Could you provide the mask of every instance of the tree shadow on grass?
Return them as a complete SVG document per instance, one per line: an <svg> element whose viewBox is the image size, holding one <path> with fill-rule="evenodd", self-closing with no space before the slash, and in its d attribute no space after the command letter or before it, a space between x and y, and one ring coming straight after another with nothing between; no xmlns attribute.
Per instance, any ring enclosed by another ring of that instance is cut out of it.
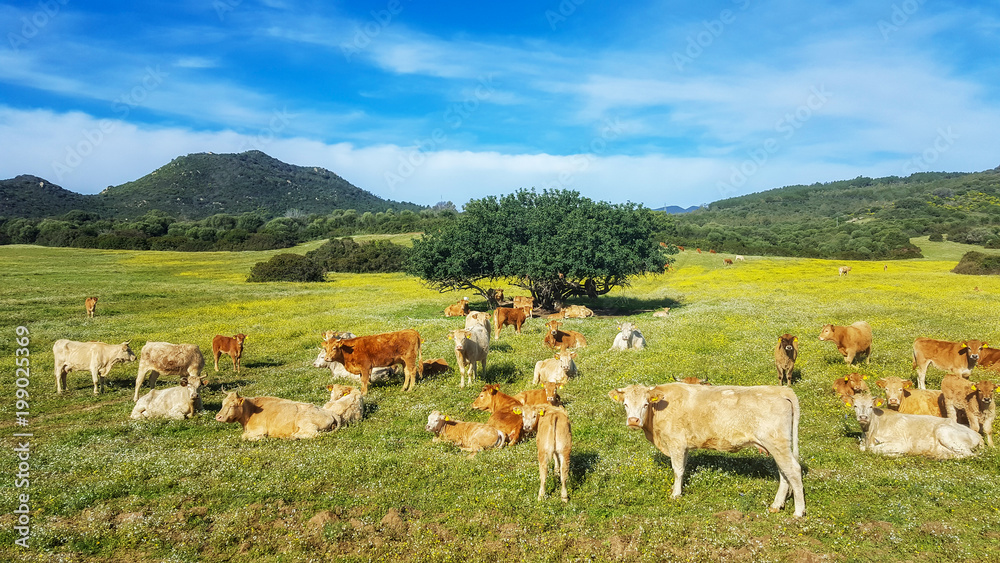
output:
<svg viewBox="0 0 1000 563"><path fill-rule="evenodd" d="M677 309L683 307L683 303L671 298L649 299L640 299L624 297L612 297L590 300L586 304L595 312L595 316L604 317L630 316L660 310L666 307Z"/></svg>

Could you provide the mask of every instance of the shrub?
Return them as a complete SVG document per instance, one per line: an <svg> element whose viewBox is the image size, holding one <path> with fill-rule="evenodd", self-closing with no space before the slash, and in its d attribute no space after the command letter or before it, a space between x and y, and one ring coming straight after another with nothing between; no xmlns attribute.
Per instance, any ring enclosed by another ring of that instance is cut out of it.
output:
<svg viewBox="0 0 1000 563"><path fill-rule="evenodd" d="M1000 274L1000 256L973 251L964 254L959 263L952 271L957 274L978 275L995 275Z"/></svg>
<svg viewBox="0 0 1000 563"><path fill-rule="evenodd" d="M255 264L252 268L247 281L252 282L286 281L303 282L312 282L325 281L325 272L321 266L306 256L295 254L279 254L266 261Z"/></svg>
<svg viewBox="0 0 1000 563"><path fill-rule="evenodd" d="M934 242L943 242L944 238L942 233L934 233L929 236L929 241Z"/></svg>
<svg viewBox="0 0 1000 563"><path fill-rule="evenodd" d="M359 244L350 238L330 240L317 249L305 255L324 267L326 271L354 273L377 273L400 272L404 271L409 249L386 241L372 241Z"/></svg>

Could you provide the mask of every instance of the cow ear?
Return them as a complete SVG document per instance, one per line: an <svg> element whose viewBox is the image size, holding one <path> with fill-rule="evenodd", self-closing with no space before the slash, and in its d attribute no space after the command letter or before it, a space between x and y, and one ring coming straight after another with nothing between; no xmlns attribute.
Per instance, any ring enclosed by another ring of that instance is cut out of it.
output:
<svg viewBox="0 0 1000 563"><path fill-rule="evenodd" d="M244 398L240 397L238 397L236 401L236 405L238 406L242 406L244 402Z"/></svg>
<svg viewBox="0 0 1000 563"><path fill-rule="evenodd" d="M845 382L848 382L849 380L849 376L845 376L844 379Z"/></svg>
<svg viewBox="0 0 1000 563"><path fill-rule="evenodd" d="M648 400L651 405L655 405L656 403L660 402L661 398L660 396L649 396Z"/></svg>
<svg viewBox="0 0 1000 563"><path fill-rule="evenodd" d="M971 386L971 391L976 391L976 386L974 385Z"/></svg>
<svg viewBox="0 0 1000 563"><path fill-rule="evenodd" d="M908 380L903 383L903 388L906 389L912 388L913 384L911 383L913 382Z"/></svg>
<svg viewBox="0 0 1000 563"><path fill-rule="evenodd" d="M884 389L886 387L886 383L885 380L881 380L881 379L877 381L876 380L876 385L879 387Z"/></svg>
<svg viewBox="0 0 1000 563"><path fill-rule="evenodd" d="M794 337L793 340L793 342L798 342L798 338L796 337Z"/></svg>
<svg viewBox="0 0 1000 563"><path fill-rule="evenodd" d="M514 414L518 414L518 415L522 414L523 410L519 408L515 408L511 410Z"/></svg>
<svg viewBox="0 0 1000 563"><path fill-rule="evenodd" d="M882 399L878 399L874 402L874 406L878 407L882 407L884 403Z"/></svg>
<svg viewBox="0 0 1000 563"><path fill-rule="evenodd" d="M201 380L202 385L207 385L208 383L208 382L207 378Z"/></svg>
<svg viewBox="0 0 1000 563"><path fill-rule="evenodd" d="M538 412L538 416L544 416L544 409L540 409Z"/></svg>
<svg viewBox="0 0 1000 563"><path fill-rule="evenodd" d="M613 389L609 391L608 396L614 401L619 402L623 402L623 391L620 389Z"/></svg>
<svg viewBox="0 0 1000 563"><path fill-rule="evenodd" d="M445 421L450 421L450 417L446 415L444 418Z"/></svg>
<svg viewBox="0 0 1000 563"><path fill-rule="evenodd" d="M333 385L328 385L327 387L327 391L332 391L333 389Z"/></svg>

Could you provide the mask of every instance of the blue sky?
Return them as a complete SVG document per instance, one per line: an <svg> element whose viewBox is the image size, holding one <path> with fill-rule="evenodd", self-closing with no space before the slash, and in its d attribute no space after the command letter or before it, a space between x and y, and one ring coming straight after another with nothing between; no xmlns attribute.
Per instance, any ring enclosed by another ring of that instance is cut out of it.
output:
<svg viewBox="0 0 1000 563"><path fill-rule="evenodd" d="M283 0L225 0L126 2L33 1L0 4L0 179L31 173L78 192L91 193L140 177L182 154L258 149L292 164L325 167L378 196L430 205L445 199L456 203L530 187L574 189L594 199L688 206L785 185L936 170L976 171L1000 166L1000 6L995 2L944 2L936 0L644 2L559 1L484 3L401 0L334 2Z"/></svg>

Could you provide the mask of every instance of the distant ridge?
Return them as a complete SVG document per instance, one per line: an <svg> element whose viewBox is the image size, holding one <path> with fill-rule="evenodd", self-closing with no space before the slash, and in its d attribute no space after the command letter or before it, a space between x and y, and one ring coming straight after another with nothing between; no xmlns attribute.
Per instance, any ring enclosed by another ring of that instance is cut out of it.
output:
<svg viewBox="0 0 1000 563"><path fill-rule="evenodd" d="M61 215L75 209L91 210L101 205L91 197L70 191L39 177L31 175L20 175L10 179L0 180L0 217L40 218Z"/></svg>
<svg viewBox="0 0 1000 563"><path fill-rule="evenodd" d="M681 214L690 212L700 208L697 206L692 206L685 208L679 206L673 205L663 207L654 209L656 211L663 211L670 214Z"/></svg>

